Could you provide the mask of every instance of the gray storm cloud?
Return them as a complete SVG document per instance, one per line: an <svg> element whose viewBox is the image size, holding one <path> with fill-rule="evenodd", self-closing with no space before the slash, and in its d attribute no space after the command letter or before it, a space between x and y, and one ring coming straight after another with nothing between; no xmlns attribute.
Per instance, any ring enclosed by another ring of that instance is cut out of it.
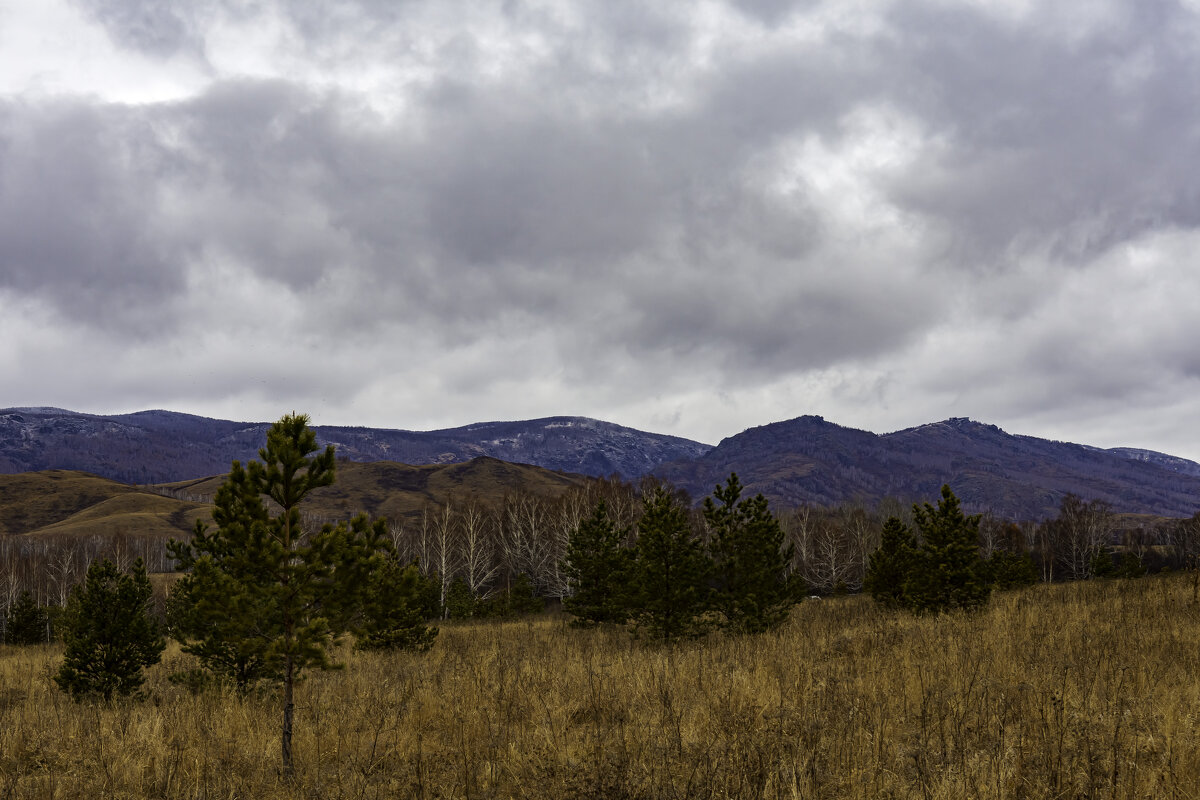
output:
<svg viewBox="0 0 1200 800"><path fill-rule="evenodd" d="M1135 338L1118 334L1129 313L1181 319L1200 291L1179 266L1200 223L1200 105L1196 81L1200 20L1194 7L1170 2L1115 4L1104 13L1069 17L1048 9L906 1L872 4L748 2L651 7L601 2L549 7L528 3L196 3L184 8L118 0L76 0L81 25L102 27L119 53L207 75L202 88L175 99L134 104L84 94L32 92L0 97L0 291L44 309L9 321L13 327L58 314L79 332L144 346L150 333L176 345L198 325L261 341L263 364L305 342L330 379L312 395L344 398L340 413L387 418L380 396L416 405L402 385L460 394L442 405L470 418L587 412L628 422L669 417L698 439L813 410L884 429L963 412L1009 425L1045 419L1048 404L1113 398L1095 413L1106 420L1151 383L1170 396L1195 377L1189 324L1158 324ZM195 348L207 379L234 392L235 377L219 377L226 338L199 336ZM298 390L264 366L263 402ZM707 392L732 398L707 421L699 399ZM539 406L522 413L522 378L538 387ZM1175 293L1137 288L1175 280ZM256 374L253 357L228 375ZM1161 445L1170 433L1141 431ZM202 379L175 375L176 388Z"/></svg>

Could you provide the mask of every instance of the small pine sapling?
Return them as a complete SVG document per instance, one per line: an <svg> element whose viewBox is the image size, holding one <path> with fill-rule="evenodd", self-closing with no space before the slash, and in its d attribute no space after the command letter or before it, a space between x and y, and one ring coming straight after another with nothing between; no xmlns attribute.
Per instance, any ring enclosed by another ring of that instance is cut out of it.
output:
<svg viewBox="0 0 1200 800"><path fill-rule="evenodd" d="M147 611L152 589L142 560L138 559L130 574L122 573L108 560L93 563L89 568L84 583L72 590L62 620L62 637L66 645L64 660L54 678L57 685L77 701L96 695L108 703L116 696L134 695L144 683L143 668L158 663L166 645L157 624Z"/></svg>
<svg viewBox="0 0 1200 800"><path fill-rule="evenodd" d="M904 587L918 553L918 544L911 530L897 517L892 516L887 519L882 530L880 547L870 556L863 583L864 590L878 603L888 608L902 608L905 604Z"/></svg>
<svg viewBox="0 0 1200 800"><path fill-rule="evenodd" d="M39 606L29 591L25 590L7 611L5 619L5 642L14 645L32 645L45 643L47 639L47 614L45 609Z"/></svg>

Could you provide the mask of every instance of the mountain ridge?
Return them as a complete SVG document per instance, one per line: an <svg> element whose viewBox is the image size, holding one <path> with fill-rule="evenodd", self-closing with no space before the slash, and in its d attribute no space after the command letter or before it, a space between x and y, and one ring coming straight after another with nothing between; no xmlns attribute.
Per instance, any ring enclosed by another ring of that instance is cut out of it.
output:
<svg viewBox="0 0 1200 800"><path fill-rule="evenodd" d="M1200 505L1200 464L1165 454L1129 448L1105 449L1008 433L997 426L958 416L881 435L841 426L816 416L804 416L750 429L726 439L700 458L663 465L655 473L697 496L707 494L732 471L736 471L749 492L761 492L778 505L834 505L845 502L873 502L888 496L903 501L919 501L936 497L941 485L949 483L969 510L993 512L1009 518L1035 519L1053 516L1062 497L1069 493L1110 503L1116 510L1165 516L1190 516Z"/></svg>
<svg viewBox="0 0 1200 800"><path fill-rule="evenodd" d="M817 415L805 415L746 429L714 446L673 436L650 433L586 417L558 416L527 420L481 422L429 432L349 426L314 426L320 443L336 445L340 461L354 463L387 461L413 465L462 464L481 457L592 477L616 475L630 481L653 473L702 498L734 471L751 492L762 492L777 505L874 503L885 497L916 502L936 496L941 485L949 482L969 509L1028 519L1052 516L1065 493L1110 502L1117 511L1189 517L1200 503L1200 463L1142 448L1103 448L1009 433L995 425L960 416L881 434L840 425ZM225 473L231 461L255 458L270 423L236 422L158 409L106 416L45 407L0 409L0 474L52 469L80 470L134 485L187 481Z"/></svg>
<svg viewBox="0 0 1200 800"><path fill-rule="evenodd" d="M96 415L46 407L0 409L0 475L51 469L78 470L132 484L168 483L227 472L231 461L255 459L271 423L221 420L170 411L150 410L117 415ZM460 463L482 456L559 471L596 476L619 475L630 480L645 474L661 463L702 454L712 446L670 435L651 433L589 418L560 416L522 421L499 421L431 431L416 431L349 426L313 426L321 445L334 444L341 459L356 462L393 461L414 465Z"/></svg>

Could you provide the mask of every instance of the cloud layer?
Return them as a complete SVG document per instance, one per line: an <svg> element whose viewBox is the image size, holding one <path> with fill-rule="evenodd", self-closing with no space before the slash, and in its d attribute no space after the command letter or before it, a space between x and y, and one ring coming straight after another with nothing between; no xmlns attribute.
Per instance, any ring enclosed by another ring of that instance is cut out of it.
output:
<svg viewBox="0 0 1200 800"><path fill-rule="evenodd" d="M771 0L682 4L492 2L271 2L87 0L0 5L0 128L0 405L49 404L100 412L162 407L236 418L269 419L297 407L323 422L421 428L569 412L711 441L753 425L810 412L881 432L948 416L972 416L1018 432L1106 445L1146 446L1200 459L1200 433L1186 430L1196 411L1200 220L1200 12L1195 3L1072 4L1070 12L1028 3L830 2Z"/></svg>

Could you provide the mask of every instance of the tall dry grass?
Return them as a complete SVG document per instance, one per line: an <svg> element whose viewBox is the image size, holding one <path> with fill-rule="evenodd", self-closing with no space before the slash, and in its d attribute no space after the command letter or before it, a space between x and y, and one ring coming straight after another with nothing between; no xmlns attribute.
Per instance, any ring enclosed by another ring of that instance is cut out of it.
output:
<svg viewBox="0 0 1200 800"><path fill-rule="evenodd" d="M72 703L49 680L60 654L55 648L0 648L0 798L686 798L1200 798L1200 612L1186 577L1125 582L1046 586L998 597L982 614L919 618L883 612L861 597L804 603L780 633L756 638L718 638L667 648L636 643L621 631L578 631L551 617L516 623L447 626L427 656L348 653L346 671L311 676L297 692L297 777L290 784L279 777L279 704L270 692L242 700L221 691L193 696L165 680L184 660L177 652L151 671L148 700L106 707Z"/></svg>

